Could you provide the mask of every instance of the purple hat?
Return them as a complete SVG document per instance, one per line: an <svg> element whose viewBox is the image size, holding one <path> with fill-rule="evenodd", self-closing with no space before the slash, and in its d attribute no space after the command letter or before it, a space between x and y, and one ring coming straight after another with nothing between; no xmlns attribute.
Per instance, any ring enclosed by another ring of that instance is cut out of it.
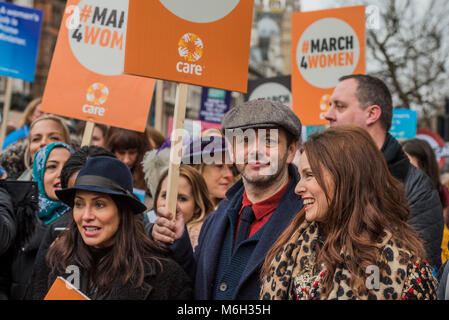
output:
<svg viewBox="0 0 449 320"><path fill-rule="evenodd" d="M226 141L223 137L217 136L206 136L194 140L187 146L183 150L183 154L181 159L182 163L187 164L198 164L202 163L205 156L211 158L217 153L224 153L228 151Z"/></svg>

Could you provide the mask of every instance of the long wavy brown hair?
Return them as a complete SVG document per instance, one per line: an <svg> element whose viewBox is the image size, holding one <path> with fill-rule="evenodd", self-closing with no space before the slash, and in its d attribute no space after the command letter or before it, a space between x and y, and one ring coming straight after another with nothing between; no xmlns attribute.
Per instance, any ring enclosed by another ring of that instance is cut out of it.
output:
<svg viewBox="0 0 449 320"><path fill-rule="evenodd" d="M110 196L117 206L120 217L119 227L115 235L115 241L110 251L95 265L91 251L84 242L73 218L66 229L50 248L46 256L48 266L53 274L64 273L67 266L73 264L87 272L89 281L89 290L97 286L99 293L106 293L116 279L121 279L123 285L128 284L134 287L140 287L144 280L145 274L160 271L162 267L162 262L168 254L166 247L149 237L145 232L142 220L132 210L127 203L118 197Z"/></svg>
<svg viewBox="0 0 449 320"><path fill-rule="evenodd" d="M324 221L318 223L326 239L317 257L317 265L324 264L328 271L323 280L323 292L329 293L337 265L341 263L345 265L353 276L350 283L356 294L363 295L368 292L365 283L367 276L365 272L368 265L377 265L381 270L388 267L383 263L378 242L385 230L390 231L397 242L410 253L412 262L426 257L423 245L413 229L407 222L410 212L402 184L391 175L383 155L377 147L369 134L363 129L352 126L339 126L311 136L302 146L301 153L305 153L314 176L326 195L329 205L329 209ZM301 210L269 251L261 271L262 280L268 274L274 257L279 253L305 219L304 210ZM323 168L327 170L333 183L332 194L326 186ZM343 250L345 254L343 258L340 254Z"/></svg>

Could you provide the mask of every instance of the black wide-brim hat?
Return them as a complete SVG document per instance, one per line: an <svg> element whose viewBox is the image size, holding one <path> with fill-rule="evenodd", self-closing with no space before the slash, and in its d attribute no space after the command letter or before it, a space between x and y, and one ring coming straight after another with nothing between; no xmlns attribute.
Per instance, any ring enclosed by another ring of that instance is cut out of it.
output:
<svg viewBox="0 0 449 320"><path fill-rule="evenodd" d="M106 156L89 157L84 167L80 171L73 187L55 191L59 200L73 208L75 195L77 190L89 191L108 194L114 197L119 198L129 204L135 214L141 213L147 210L146 206L139 200L137 196L133 194L133 180L131 172L125 163L115 158Z"/></svg>

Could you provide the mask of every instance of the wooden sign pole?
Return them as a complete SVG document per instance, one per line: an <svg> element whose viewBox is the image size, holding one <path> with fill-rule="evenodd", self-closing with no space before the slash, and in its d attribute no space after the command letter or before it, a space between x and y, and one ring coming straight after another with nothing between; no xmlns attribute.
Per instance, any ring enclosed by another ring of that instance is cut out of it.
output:
<svg viewBox="0 0 449 320"><path fill-rule="evenodd" d="M4 101L3 110L3 114L0 131L0 150L3 145L6 136L7 124L8 117L11 104L12 94L12 87L13 79L7 76L6 81L6 88Z"/></svg>
<svg viewBox="0 0 449 320"><path fill-rule="evenodd" d="M182 141L184 129L184 124L186 109L188 89L188 85L180 82L177 86L174 113L173 127L171 135L171 140L170 159L168 175L167 191L166 206L169 212L173 213L173 222L176 217L176 211L178 191L179 171L182 153Z"/></svg>
<svg viewBox="0 0 449 320"><path fill-rule="evenodd" d="M95 127L95 123L91 121L87 121L85 127L82 140L81 147L85 146L89 146L91 142L92 137L94 128Z"/></svg>
<svg viewBox="0 0 449 320"><path fill-rule="evenodd" d="M157 80L156 83L156 90L155 111L155 127L158 131L162 132L163 109L163 80Z"/></svg>

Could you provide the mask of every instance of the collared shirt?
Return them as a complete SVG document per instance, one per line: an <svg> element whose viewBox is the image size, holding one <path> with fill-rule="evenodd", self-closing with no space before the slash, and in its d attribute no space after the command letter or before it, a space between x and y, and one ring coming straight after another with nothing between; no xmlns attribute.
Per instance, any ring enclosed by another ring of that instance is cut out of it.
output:
<svg viewBox="0 0 449 320"><path fill-rule="evenodd" d="M235 234L237 234L240 223L242 212L244 207L251 205L255 216L255 218L250 227L249 237L256 233L269 219L274 211L277 207L282 197L286 191L291 179L291 177L283 188L271 197L267 199L254 204L248 199L246 193L246 189L243 194L242 206L239 212L238 224L237 229Z"/></svg>

